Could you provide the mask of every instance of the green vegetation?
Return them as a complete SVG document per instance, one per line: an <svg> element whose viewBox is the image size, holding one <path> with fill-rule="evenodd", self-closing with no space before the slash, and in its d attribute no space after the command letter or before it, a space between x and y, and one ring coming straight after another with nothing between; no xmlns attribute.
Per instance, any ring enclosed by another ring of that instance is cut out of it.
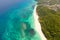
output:
<svg viewBox="0 0 60 40"><path fill-rule="evenodd" d="M35 0L39 3L37 4L50 4L48 5L60 4L60 0Z"/></svg>
<svg viewBox="0 0 60 40"><path fill-rule="evenodd" d="M39 19L40 24L41 22L42 30L48 40L60 40L60 9L59 9L56 11L53 10L48 8L49 7L39 6L37 7L37 11L39 18Z"/></svg>

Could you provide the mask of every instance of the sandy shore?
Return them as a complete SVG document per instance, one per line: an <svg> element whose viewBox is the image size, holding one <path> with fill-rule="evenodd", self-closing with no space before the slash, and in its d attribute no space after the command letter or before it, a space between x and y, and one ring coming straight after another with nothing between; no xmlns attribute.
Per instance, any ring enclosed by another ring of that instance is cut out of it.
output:
<svg viewBox="0 0 60 40"><path fill-rule="evenodd" d="M37 32L41 38L43 40L47 40L43 33L41 29L41 26L38 20L38 16L36 11L37 5L36 5L33 12L34 20L35 28L34 28Z"/></svg>

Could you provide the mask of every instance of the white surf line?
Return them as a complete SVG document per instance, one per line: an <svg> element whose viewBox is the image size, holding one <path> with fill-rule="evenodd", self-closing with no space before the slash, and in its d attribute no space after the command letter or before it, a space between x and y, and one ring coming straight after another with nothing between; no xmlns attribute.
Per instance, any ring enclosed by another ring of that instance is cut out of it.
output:
<svg viewBox="0 0 60 40"><path fill-rule="evenodd" d="M37 5L36 5L33 12L34 20L35 27L34 28L37 32L41 38L41 40L47 40L43 33L41 29L41 26L38 20L38 16L36 11Z"/></svg>

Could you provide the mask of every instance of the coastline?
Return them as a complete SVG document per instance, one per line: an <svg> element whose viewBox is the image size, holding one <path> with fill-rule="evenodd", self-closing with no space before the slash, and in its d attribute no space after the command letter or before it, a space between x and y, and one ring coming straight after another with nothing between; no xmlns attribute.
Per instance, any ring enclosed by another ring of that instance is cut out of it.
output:
<svg viewBox="0 0 60 40"><path fill-rule="evenodd" d="M43 33L41 29L41 26L38 20L38 16L36 10L36 9L38 5L35 5L34 11L33 12L34 20L35 28L34 28L37 33L38 33L41 38L41 40L47 40Z"/></svg>

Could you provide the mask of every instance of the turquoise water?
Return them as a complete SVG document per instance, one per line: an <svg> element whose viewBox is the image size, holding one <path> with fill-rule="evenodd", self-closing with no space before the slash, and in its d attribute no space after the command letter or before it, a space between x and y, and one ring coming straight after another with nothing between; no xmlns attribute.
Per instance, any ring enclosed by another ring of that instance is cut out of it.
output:
<svg viewBox="0 0 60 40"><path fill-rule="evenodd" d="M40 40L40 39L37 34L34 30L34 21L32 13L33 13L34 5L37 3L33 0L0 0L0 4L3 4L1 5L0 6L0 40Z"/></svg>

